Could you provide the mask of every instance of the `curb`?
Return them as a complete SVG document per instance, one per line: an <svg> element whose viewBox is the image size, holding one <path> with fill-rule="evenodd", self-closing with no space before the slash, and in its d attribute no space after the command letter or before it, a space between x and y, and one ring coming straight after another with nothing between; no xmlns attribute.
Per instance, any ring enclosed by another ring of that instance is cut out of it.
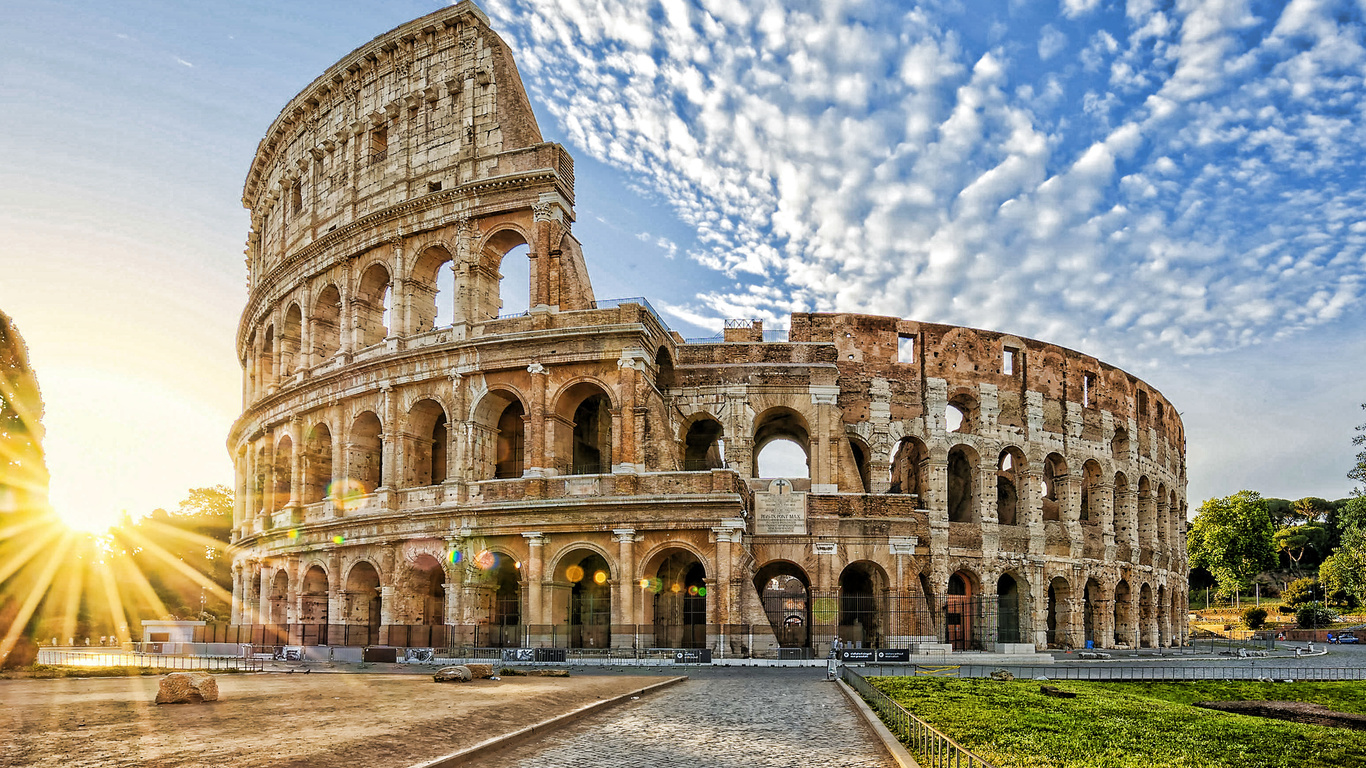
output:
<svg viewBox="0 0 1366 768"><path fill-rule="evenodd" d="M909 752L858 693L842 680L835 680L837 684L853 706L873 731L891 758L902 768L921 768Z"/></svg>
<svg viewBox="0 0 1366 768"><path fill-rule="evenodd" d="M415 764L410 768L445 768L462 765L467 761L545 734L612 706L628 701L632 697L638 697L687 680L686 676L672 678L604 700L592 702L569 712L517 730L512 732L491 738L474 745L436 759Z"/></svg>

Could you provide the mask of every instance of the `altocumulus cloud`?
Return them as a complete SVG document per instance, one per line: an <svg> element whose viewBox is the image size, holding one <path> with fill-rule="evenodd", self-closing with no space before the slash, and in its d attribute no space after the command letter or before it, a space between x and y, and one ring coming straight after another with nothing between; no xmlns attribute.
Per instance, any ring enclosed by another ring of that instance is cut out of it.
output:
<svg viewBox="0 0 1366 768"><path fill-rule="evenodd" d="M1069 1L1045 10L995 3L776 2L598 0L535 5L519 0L490 0L485 4L517 46L525 79L579 149L627 171L666 199L696 236L684 249L690 258L718 271L718 288L677 309L691 317L753 316L779 319L793 310L868 311L1005 329L1090 349L1125 349L1117 361L1231 348L1331 321L1366 293L1365 86L1362 6L1346 0L1296 0L1282 7L1230 0L1106 3Z"/></svg>

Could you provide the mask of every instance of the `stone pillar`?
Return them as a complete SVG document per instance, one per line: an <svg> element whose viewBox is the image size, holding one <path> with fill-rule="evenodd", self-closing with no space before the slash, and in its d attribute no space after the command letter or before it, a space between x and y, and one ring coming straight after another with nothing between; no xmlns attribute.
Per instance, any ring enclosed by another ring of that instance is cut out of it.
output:
<svg viewBox="0 0 1366 768"><path fill-rule="evenodd" d="M305 448L302 441L302 428L301 419L295 415L290 421L288 429L292 445L290 475L291 479L289 499L287 503L289 507L298 507L303 497L301 490L304 472L303 468Z"/></svg>
<svg viewBox="0 0 1366 768"><path fill-rule="evenodd" d="M830 433L833 421L832 411L837 399L838 387L812 385L809 390L816 413L815 433L810 441L812 450L811 461L811 471L812 491L818 493L831 493L839 491L832 473L833 456L838 454L832 450L834 439Z"/></svg>
<svg viewBox="0 0 1366 768"><path fill-rule="evenodd" d="M447 418L447 455L446 478L447 483L466 479L460 470L470 465L467 456L468 447L464 438L468 431L460 428L467 423L468 407L465 401L467 393L463 383L463 377L459 374L452 374L450 378L451 394L451 412Z"/></svg>
<svg viewBox="0 0 1366 768"><path fill-rule="evenodd" d="M274 428L266 431L266 450L264 458L265 465L262 469L264 474L261 514L265 517L269 518L278 507L280 502L276 497L276 479L275 475L276 453L276 436ZM264 521L258 521L254 527L258 532L264 529Z"/></svg>
<svg viewBox="0 0 1366 768"><path fill-rule="evenodd" d="M523 532L522 536L526 538L529 546L529 553L526 565L526 592L523 609L523 623L530 625L542 625L547 623L542 602L542 588L545 577L543 573L543 550L546 540L540 532Z"/></svg>
<svg viewBox="0 0 1366 768"><path fill-rule="evenodd" d="M533 241L530 248L532 283L531 307L550 305L550 256L553 207L551 203L532 203L534 220Z"/></svg>
<svg viewBox="0 0 1366 768"><path fill-rule="evenodd" d="M636 567L633 553L635 534L635 529L619 528L612 531L614 540L618 543L618 556L619 564L618 585L616 590L619 594L618 600L620 624L637 625L642 623L634 598L637 588L634 578Z"/></svg>
<svg viewBox="0 0 1366 768"><path fill-rule="evenodd" d="M552 452L550 446L552 438L552 414L547 413L547 398L548 376L547 370L539 363L533 363L527 368L531 381L531 401L528 414L525 438L528 455L525 465L525 475L540 476L547 474L548 464L547 458Z"/></svg>
<svg viewBox="0 0 1366 768"><path fill-rule="evenodd" d="M347 604L346 597L343 591L343 578L340 553L334 550L328 554L328 645L341 645L344 641L344 626L348 623L346 614Z"/></svg>
<svg viewBox="0 0 1366 768"><path fill-rule="evenodd" d="M235 561L231 567L233 577L232 594L229 623L235 625L240 624L243 611L243 566L242 561Z"/></svg>
<svg viewBox="0 0 1366 768"><path fill-rule="evenodd" d="M396 413L396 398L391 385L385 385L382 389L383 399L382 406L384 423L381 437L382 475L379 482L384 489L395 489L398 485L399 457L396 448L401 432L398 427Z"/></svg>

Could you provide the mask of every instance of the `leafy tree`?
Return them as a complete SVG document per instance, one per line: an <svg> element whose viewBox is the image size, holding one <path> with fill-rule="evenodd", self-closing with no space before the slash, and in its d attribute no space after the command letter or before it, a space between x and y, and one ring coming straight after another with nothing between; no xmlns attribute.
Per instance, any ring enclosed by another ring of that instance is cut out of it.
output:
<svg viewBox="0 0 1366 768"><path fill-rule="evenodd" d="M1326 527L1316 523L1305 523L1278 529L1273 536L1273 543L1277 551L1286 554L1292 568L1299 566L1307 553L1311 556L1305 565L1314 565L1321 561L1329 550L1330 535Z"/></svg>
<svg viewBox="0 0 1366 768"><path fill-rule="evenodd" d="M1318 586L1317 580L1311 577L1304 577L1292 581L1282 593L1282 599L1286 606L1295 607L1313 601L1315 592Z"/></svg>
<svg viewBox="0 0 1366 768"><path fill-rule="evenodd" d="M222 485L191 489L174 512L157 508L149 517L127 523L123 534L115 533L129 548L130 554L170 613L181 618L198 617L203 612L216 616L226 616L229 607L196 579L187 576L181 569L169 564L168 560L178 561L230 593L232 588L231 560L228 540L232 522L233 494L228 487Z"/></svg>
<svg viewBox="0 0 1366 768"><path fill-rule="evenodd" d="M1217 581L1220 595L1230 596L1248 587L1257 573L1275 566L1277 558L1272 539L1274 530L1264 502L1257 492L1244 490L1228 497L1208 499L1201 506L1192 524L1188 538L1189 565L1193 567L1205 567Z"/></svg>
<svg viewBox="0 0 1366 768"><path fill-rule="evenodd" d="M1300 606L1296 613L1296 623L1301 628L1315 628L1327 625L1337 620L1338 616L1328 609L1322 603L1312 602Z"/></svg>
<svg viewBox="0 0 1366 768"><path fill-rule="evenodd" d="M1366 530L1353 526L1345 533L1341 546L1319 566L1319 579L1327 599L1354 607L1366 600Z"/></svg>
<svg viewBox="0 0 1366 768"><path fill-rule="evenodd" d="M1333 508L1332 503L1324 499L1316 497L1307 497L1294 501L1291 506L1291 522L1298 524L1307 524L1316 522Z"/></svg>
<svg viewBox="0 0 1366 768"><path fill-rule="evenodd" d="M1366 483L1366 422L1355 428L1357 432L1362 433L1353 438L1353 445L1362 446L1361 450L1356 454L1356 464L1348 473L1348 477L1362 483ZM1363 403L1361 408L1366 409L1366 403Z"/></svg>
<svg viewBox="0 0 1366 768"><path fill-rule="evenodd" d="M1263 626L1268 615L1266 610L1258 607L1253 607L1245 610L1242 615L1243 620L1247 627L1254 630Z"/></svg>
<svg viewBox="0 0 1366 768"><path fill-rule="evenodd" d="M1292 524L1294 513L1292 509L1293 502L1287 499L1273 498L1263 498L1274 527L1278 529Z"/></svg>

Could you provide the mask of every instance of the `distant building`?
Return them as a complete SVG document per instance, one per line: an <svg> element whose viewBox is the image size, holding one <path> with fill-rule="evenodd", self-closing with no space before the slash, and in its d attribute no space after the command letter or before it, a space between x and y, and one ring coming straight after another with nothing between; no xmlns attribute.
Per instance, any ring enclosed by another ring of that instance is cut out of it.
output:
<svg viewBox="0 0 1366 768"><path fill-rule="evenodd" d="M398 27L346 55L285 106L258 147L242 196L252 218L247 250L250 290L237 337L245 407L227 442L237 469L233 624L265 642L346 645L560 646L589 649L710 647L716 654L808 655L834 642L898 648L1019 651L1065 646L1166 645L1186 634L1184 429L1175 407L1138 378L1085 354L1005 333L868 315L796 313L785 333L734 320L714 339L684 340L640 298L600 300L592 290L586 258L574 234L574 165L566 148L543 140L508 47L473 3L463 2ZM797 477L762 477L764 449L781 442L806 460ZM531 302L528 313L503 314L503 299L518 294ZM510 284L507 257L521 259L529 283Z"/></svg>

